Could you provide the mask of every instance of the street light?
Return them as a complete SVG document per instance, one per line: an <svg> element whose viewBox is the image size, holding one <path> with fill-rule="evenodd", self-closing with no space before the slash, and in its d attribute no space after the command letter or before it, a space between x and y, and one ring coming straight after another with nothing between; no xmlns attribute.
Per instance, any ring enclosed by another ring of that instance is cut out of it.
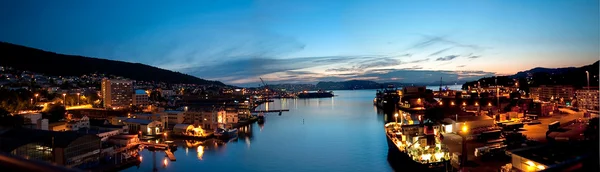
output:
<svg viewBox="0 0 600 172"><path fill-rule="evenodd" d="M80 93L77 93L77 105L80 105Z"/></svg>
<svg viewBox="0 0 600 172"><path fill-rule="evenodd" d="M468 126L464 122L463 125L461 129L461 132L459 132L459 136L461 136L462 140L462 146L461 161L460 165L461 169L463 168L465 163L467 162L468 158L467 149L466 151L467 147L466 137L468 130Z"/></svg>
<svg viewBox="0 0 600 172"><path fill-rule="evenodd" d="M66 94L65 93L61 94L63 95L63 105L67 106L66 105Z"/></svg>
<svg viewBox="0 0 600 172"><path fill-rule="evenodd" d="M398 123L397 116L398 118L398 113L397 113L394 115L396 123Z"/></svg>
<svg viewBox="0 0 600 172"><path fill-rule="evenodd" d="M35 96L35 100L37 103L38 99L39 94L37 94L37 93L33 96Z"/></svg>
<svg viewBox="0 0 600 172"><path fill-rule="evenodd" d="M587 80L587 88L590 89L589 75L589 72L588 71L584 71L586 72Z"/></svg>

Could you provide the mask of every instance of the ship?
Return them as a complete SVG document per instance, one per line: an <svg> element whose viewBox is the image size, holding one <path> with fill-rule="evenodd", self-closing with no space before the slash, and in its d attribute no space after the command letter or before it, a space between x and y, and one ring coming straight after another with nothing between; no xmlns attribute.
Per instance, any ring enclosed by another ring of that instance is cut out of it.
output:
<svg viewBox="0 0 600 172"><path fill-rule="evenodd" d="M450 157L449 151L445 145L443 145L439 137L436 137L439 133L440 126L436 126L432 124L406 124L395 122L392 122L385 124L386 137L389 149L389 153L398 157L397 162L390 162L393 163L405 164L406 166L416 170L419 169L426 169L429 171L436 171L445 169L449 163Z"/></svg>
<svg viewBox="0 0 600 172"><path fill-rule="evenodd" d="M334 95L332 91L325 91L319 90L316 92L312 92L304 91L297 94L297 97L300 98L325 98L334 97Z"/></svg>
<svg viewBox="0 0 600 172"><path fill-rule="evenodd" d="M260 124L264 124L265 120L265 117L263 113L262 113L258 115L258 120L256 121Z"/></svg>
<svg viewBox="0 0 600 172"><path fill-rule="evenodd" d="M393 85L389 85L388 88L377 90L376 97L374 100L374 104L378 107L384 109L388 109L392 110L395 109L400 99L399 90L396 89Z"/></svg>

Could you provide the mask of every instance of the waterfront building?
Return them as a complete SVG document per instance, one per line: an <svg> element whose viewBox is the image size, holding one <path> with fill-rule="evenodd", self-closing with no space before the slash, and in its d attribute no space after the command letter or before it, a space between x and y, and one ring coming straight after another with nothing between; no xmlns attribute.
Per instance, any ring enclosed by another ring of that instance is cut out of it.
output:
<svg viewBox="0 0 600 172"><path fill-rule="evenodd" d="M188 123L196 125L200 125L203 129L207 130L208 129L216 129L220 127L225 127L222 125L224 120L225 122L226 120L226 112L224 108L215 108L214 110L212 109L196 109L188 111L185 112L185 123Z"/></svg>
<svg viewBox="0 0 600 172"><path fill-rule="evenodd" d="M76 131L79 133L84 134L93 134L101 138L101 141L107 141L109 137L121 134L121 130L117 129L107 129L97 128L93 127L95 128L82 128Z"/></svg>
<svg viewBox="0 0 600 172"><path fill-rule="evenodd" d="M576 103L578 108L580 109L584 109L598 111L599 109L600 104L599 99L600 90L596 87L597 88L589 89L585 89L577 90L576 93L577 100Z"/></svg>
<svg viewBox="0 0 600 172"><path fill-rule="evenodd" d="M184 111L164 111L159 113L162 117L163 115L162 119L167 119L166 122L169 125L181 124L184 123L185 118L185 114Z"/></svg>
<svg viewBox="0 0 600 172"><path fill-rule="evenodd" d="M138 135L114 135L116 136L111 136L109 137L107 142L113 144L123 147L131 146L139 143L140 141Z"/></svg>
<svg viewBox="0 0 600 172"><path fill-rule="evenodd" d="M177 135L192 136L205 136L205 134L204 130L200 127L194 127L193 125L187 124L176 124L173 128L173 134Z"/></svg>
<svg viewBox="0 0 600 172"><path fill-rule="evenodd" d="M29 159L43 161L53 163L71 168L89 162L98 162L101 145L100 137L92 134L82 134L72 131L61 132L40 130L22 129L11 129L0 134L0 149L4 152Z"/></svg>
<svg viewBox="0 0 600 172"><path fill-rule="evenodd" d="M133 86L132 81L128 80L103 79L101 85L101 89L104 106L106 108L111 108L115 109L127 107L131 105L133 100L132 101L133 91Z"/></svg>
<svg viewBox="0 0 600 172"><path fill-rule="evenodd" d="M149 104L149 97L145 90L135 90L133 98L133 105L140 106L145 106Z"/></svg>
<svg viewBox="0 0 600 172"><path fill-rule="evenodd" d="M560 85L551 86L547 85L542 85L538 87L531 87L530 90L530 97L534 99L535 100L547 101L562 100L562 104L568 102L573 98L574 94L574 90L572 86Z"/></svg>
<svg viewBox="0 0 600 172"><path fill-rule="evenodd" d="M160 135L164 129L164 127L161 121L155 121L151 120L139 119L130 118L122 121L122 122L128 126L130 133L137 134L135 133L140 133L144 135Z"/></svg>

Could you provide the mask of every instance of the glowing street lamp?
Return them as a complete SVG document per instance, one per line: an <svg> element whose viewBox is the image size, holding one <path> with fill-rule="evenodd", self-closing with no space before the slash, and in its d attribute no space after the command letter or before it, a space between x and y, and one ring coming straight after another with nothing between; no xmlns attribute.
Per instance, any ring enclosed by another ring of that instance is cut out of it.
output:
<svg viewBox="0 0 600 172"><path fill-rule="evenodd" d="M468 126L465 124L467 123L463 123L463 125L461 129L462 132L466 134L468 131Z"/></svg>
<svg viewBox="0 0 600 172"><path fill-rule="evenodd" d="M453 102L451 102L451 106L454 106L456 104Z"/></svg>
<svg viewBox="0 0 600 172"><path fill-rule="evenodd" d="M61 94L63 95L63 103L66 107L66 94L65 93Z"/></svg>
<svg viewBox="0 0 600 172"><path fill-rule="evenodd" d="M77 95L77 105L80 105L80 93L76 93Z"/></svg>
<svg viewBox="0 0 600 172"><path fill-rule="evenodd" d="M397 116L398 118L398 113L397 113L394 115L396 123L398 123Z"/></svg>
<svg viewBox="0 0 600 172"><path fill-rule="evenodd" d="M37 94L37 93L33 96L35 96L35 100L37 103L38 99L39 94Z"/></svg>

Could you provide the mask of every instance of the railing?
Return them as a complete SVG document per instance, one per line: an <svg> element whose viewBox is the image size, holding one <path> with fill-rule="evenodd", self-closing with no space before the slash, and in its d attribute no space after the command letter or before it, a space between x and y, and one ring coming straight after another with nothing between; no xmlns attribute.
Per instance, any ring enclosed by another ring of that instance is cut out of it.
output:
<svg viewBox="0 0 600 172"><path fill-rule="evenodd" d="M81 170L68 168L54 165L45 162L34 160L29 160L19 157L11 155L4 153L0 153L0 167L2 167L2 171L33 171L56 172L81 172Z"/></svg>

